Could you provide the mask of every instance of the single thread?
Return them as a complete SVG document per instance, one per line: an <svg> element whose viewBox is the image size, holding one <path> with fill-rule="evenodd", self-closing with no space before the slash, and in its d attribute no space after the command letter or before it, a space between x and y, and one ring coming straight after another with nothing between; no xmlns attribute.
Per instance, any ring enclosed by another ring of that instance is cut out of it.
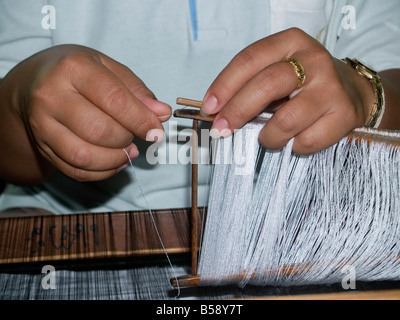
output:
<svg viewBox="0 0 400 320"><path fill-rule="evenodd" d="M204 194L203 206L201 210L201 224L200 235L199 244L203 243L203 237L205 228L206 218L207 204L209 199L209 195L206 191ZM212 164L207 167L207 175L206 173L207 179L205 183L205 186L210 186L211 180L212 178L213 168ZM217 140L213 139L212 138L210 146L209 144L209 150L210 158L214 157L213 156L212 152L218 139Z"/></svg>
<svg viewBox="0 0 400 320"><path fill-rule="evenodd" d="M131 159L128 152L127 152L125 148L123 148L123 150L127 156L133 174L135 179L136 180L143 198L150 214L157 236L162 246L162 247L172 271L177 284L177 294L175 298L175 299L179 297L180 295L180 290L178 278L173 265L171 261L160 234L156 223L154 217L154 215L149 204L147 200L143 189L138 179Z"/></svg>

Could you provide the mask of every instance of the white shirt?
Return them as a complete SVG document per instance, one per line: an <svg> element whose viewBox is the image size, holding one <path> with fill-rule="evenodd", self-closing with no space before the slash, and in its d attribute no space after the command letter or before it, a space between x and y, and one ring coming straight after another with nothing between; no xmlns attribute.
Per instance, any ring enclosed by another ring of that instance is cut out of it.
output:
<svg viewBox="0 0 400 320"><path fill-rule="evenodd" d="M209 85L235 54L256 40L293 26L301 28L314 37L318 37L336 58L356 57L378 70L400 67L398 60L400 56L399 38L400 4L398 0L377 1L373 0L346 1L294 0L197 0L196 12L191 11L188 0L130 0L108 1L82 0L48 0L56 11L55 29L43 28L42 23L47 13L42 13L44 2L40 0L0 0L0 76L4 77L13 66L36 52L55 45L67 43L81 44L99 50L132 69L156 95L158 99L175 106L176 97L181 96L201 100ZM184 133L182 129L191 127L191 120L172 119L164 124L168 144L164 145L167 164L150 165L145 156L149 145L138 140L141 156L134 161L136 178L129 167L112 178L97 183L79 183L59 174L43 185L32 188L25 188L9 185L0 198L0 210L15 207L42 207L55 213L96 212L147 209L145 198L152 208L190 207L190 166L184 163L168 164L181 152L185 151L185 141L177 141L177 133ZM199 191L200 205L206 201L208 178L208 165L199 167ZM354 8L356 12L355 29L348 29L342 20L348 16L341 11L346 5ZM200 154L203 160L208 156L207 148L204 144ZM145 199L138 185L139 180Z"/></svg>

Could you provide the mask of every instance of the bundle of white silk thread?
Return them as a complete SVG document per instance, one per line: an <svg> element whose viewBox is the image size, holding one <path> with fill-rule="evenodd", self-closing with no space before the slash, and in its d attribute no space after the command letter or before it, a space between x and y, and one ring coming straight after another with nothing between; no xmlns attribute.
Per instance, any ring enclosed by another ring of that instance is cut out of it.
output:
<svg viewBox="0 0 400 320"><path fill-rule="evenodd" d="M214 165L210 189L207 217L201 248L198 267L201 283L219 285L233 282L239 285L299 285L340 283L350 269L357 281L400 280L400 152L380 142L348 141L347 136L330 148L309 156L300 156L292 153L293 138L282 151L271 151L261 148L258 143L259 132L267 119L257 119L236 132L233 138L220 139L214 154ZM371 130L359 129L369 134ZM390 134L400 138L396 132Z"/></svg>

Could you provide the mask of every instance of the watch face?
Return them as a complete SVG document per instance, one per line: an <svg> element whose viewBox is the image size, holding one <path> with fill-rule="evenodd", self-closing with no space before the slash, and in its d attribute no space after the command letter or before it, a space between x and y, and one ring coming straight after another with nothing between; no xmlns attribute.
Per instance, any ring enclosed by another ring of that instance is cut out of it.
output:
<svg viewBox="0 0 400 320"><path fill-rule="evenodd" d="M373 70L368 67L362 62L356 59L352 60L357 64L358 64L358 66L364 69L370 73L372 73L374 75L378 74Z"/></svg>
<svg viewBox="0 0 400 320"><path fill-rule="evenodd" d="M356 59L353 59L347 58L343 60L347 63L361 75L365 77L370 81L372 81L376 78L378 78L377 73L373 70L364 65L363 63Z"/></svg>

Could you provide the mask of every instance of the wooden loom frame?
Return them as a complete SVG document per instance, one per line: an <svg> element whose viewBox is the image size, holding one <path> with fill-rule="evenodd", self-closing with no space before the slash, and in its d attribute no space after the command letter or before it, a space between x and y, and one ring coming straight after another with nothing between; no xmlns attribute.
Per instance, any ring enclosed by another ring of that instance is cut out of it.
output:
<svg viewBox="0 0 400 320"><path fill-rule="evenodd" d="M148 210L142 211L133 211L106 213L87 213L68 215L58 215L27 217L0 218L0 269L12 270L16 267L32 264L59 263L74 261L80 262L86 260L96 261L100 259L114 261L119 258L126 258L158 255L163 256L166 254L155 233L154 225L148 214ZM197 207L197 161L192 162L192 207L153 211L153 216L157 225L167 227L159 229L167 254L191 254L191 274L182 276L177 279L171 279L171 284L175 287L197 286L200 282L200 277L197 273L197 258L199 247L199 213L201 209ZM213 116L203 117L197 109L182 109L175 111L175 116L193 120L193 129L197 131L198 121L212 122ZM374 141L381 140L391 145L400 146L399 140L373 134L353 132L349 135L349 139ZM200 101L178 98L177 104L198 108L202 106ZM396 290L392 292L384 292L384 296L394 297L400 299L400 291ZM192 156L197 157L197 139L192 139L193 149ZM108 242L109 234L118 235ZM286 272L290 273L295 270L291 267L287 267ZM145 242L149 238L155 239L151 244ZM5 247L5 243L13 245Z"/></svg>

